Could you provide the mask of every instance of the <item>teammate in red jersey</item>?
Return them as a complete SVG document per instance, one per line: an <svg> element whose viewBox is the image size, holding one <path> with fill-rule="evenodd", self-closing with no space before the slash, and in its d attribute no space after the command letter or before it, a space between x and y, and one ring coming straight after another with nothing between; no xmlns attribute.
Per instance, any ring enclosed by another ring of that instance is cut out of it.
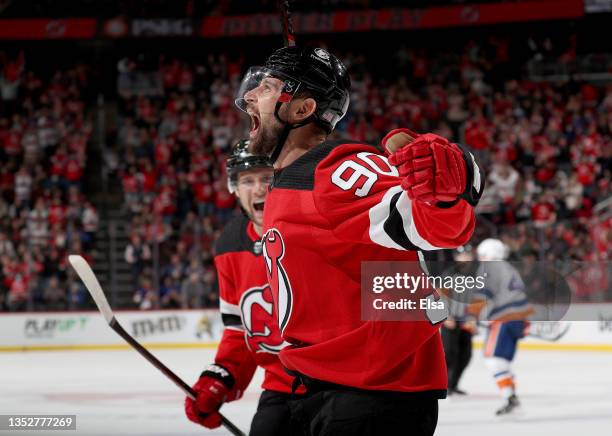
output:
<svg viewBox="0 0 612 436"><path fill-rule="evenodd" d="M251 154L248 150L248 141L242 141L235 147L227 165L230 192L235 192L245 215L237 217L226 225L216 245L215 263L217 268L220 288L220 309L225 329L213 364L204 371L193 388L198 394L196 402L186 397L185 404L186 414L190 420L210 428L216 428L222 423L217 409L225 402L239 399L251 380L257 364L265 369L262 395L251 426L250 435L288 435L289 413L287 402L291 395L292 378L284 370L278 359L278 352L286 344L281 338L277 323L273 317L271 289L268 285L263 261L261 240L264 203L273 172L271 163L268 157Z"/></svg>
<svg viewBox="0 0 612 436"><path fill-rule="evenodd" d="M418 260L420 251L459 247L470 239L475 223L473 208L482 194L482 175L471 153L435 134L419 135L406 129L394 130L382 142L393 154L385 155L379 147L347 141L329 142L325 140L348 109L350 81L344 66L335 56L320 48L285 47L274 52L263 67L251 67L244 78L235 104L251 116L250 151L269 154L277 169L264 211L264 256L282 338L291 344L280 352L281 363L308 389L305 397L290 404L294 426L292 434L325 435L407 434L432 435L437 423L438 399L446 396L447 379L439 326L426 321L402 322L362 321L359 290L361 261Z"/></svg>

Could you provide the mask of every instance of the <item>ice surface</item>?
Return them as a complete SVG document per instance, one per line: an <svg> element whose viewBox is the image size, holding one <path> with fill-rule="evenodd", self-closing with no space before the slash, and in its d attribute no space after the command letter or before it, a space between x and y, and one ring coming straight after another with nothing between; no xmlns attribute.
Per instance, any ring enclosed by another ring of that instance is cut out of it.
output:
<svg viewBox="0 0 612 436"><path fill-rule="evenodd" d="M183 395L171 382L133 350L121 351L89 351L0 353L0 414L77 414L77 431L52 431L51 435L227 435L222 428L211 432L187 421L183 412ZM520 414L502 419L494 417L494 412L501 402L492 379L484 366L480 350L475 350L473 359L459 386L469 392L469 396L441 401L437 436L483 435L508 436L548 435L553 436L589 436L608 435L612 426L612 353L598 352L566 352L519 350L515 363L518 391L523 406ZM214 350L202 349L183 350L153 350L155 354L189 384L193 382L206 364L212 361ZM221 412L246 432L255 409L260 391L261 372L241 400L224 406ZM41 436L46 432L0 431L1 435L28 435Z"/></svg>

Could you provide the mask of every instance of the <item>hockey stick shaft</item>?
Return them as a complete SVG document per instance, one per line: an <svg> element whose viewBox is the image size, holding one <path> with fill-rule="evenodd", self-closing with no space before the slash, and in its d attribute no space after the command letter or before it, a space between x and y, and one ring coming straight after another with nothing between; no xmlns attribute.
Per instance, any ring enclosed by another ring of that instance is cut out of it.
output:
<svg viewBox="0 0 612 436"><path fill-rule="evenodd" d="M289 5L289 0L278 0L278 4L280 13L283 34L284 42L286 47L292 47L296 45L295 36L293 29L293 24L290 10Z"/></svg>
<svg viewBox="0 0 612 436"><path fill-rule="evenodd" d="M70 255L69 261L91 295L100 311L105 318L109 326L133 348L169 379L189 397L195 401L197 395L192 388L130 335L121 325L116 319L99 283L88 263L81 256L75 255ZM223 426L235 436L246 436L243 432L224 416L220 414Z"/></svg>
<svg viewBox="0 0 612 436"><path fill-rule="evenodd" d="M570 327L569 325L566 325L561 331L554 336L548 337L544 335L539 334L535 332L528 331L525 335L525 337L531 337L545 341L554 342L563 337ZM489 327L481 321L477 321L477 326L480 327Z"/></svg>
<svg viewBox="0 0 612 436"><path fill-rule="evenodd" d="M548 337L542 336L538 334L531 333L527 333L526 337L530 337L538 339L549 342L554 342L561 338L562 337L562 333L561 335L557 335L553 337Z"/></svg>
<svg viewBox="0 0 612 436"><path fill-rule="evenodd" d="M540 334L536 332L528 332L527 336L536 338L542 340L552 342L554 342L558 340L566 334L570 327L569 323L560 331L554 336L547 337L547 336Z"/></svg>
<svg viewBox="0 0 612 436"><path fill-rule="evenodd" d="M111 328L139 353L168 378L188 396L193 400L196 400L197 395L193 389L188 385L178 376L138 342L113 318L113 323L109 324ZM243 432L224 416L220 414L222 423L234 436L245 436Z"/></svg>

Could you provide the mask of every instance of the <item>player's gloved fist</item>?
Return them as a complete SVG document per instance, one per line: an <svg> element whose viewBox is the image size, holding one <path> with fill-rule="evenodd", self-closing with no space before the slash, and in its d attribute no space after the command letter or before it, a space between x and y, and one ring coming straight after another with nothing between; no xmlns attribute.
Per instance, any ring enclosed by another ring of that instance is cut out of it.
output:
<svg viewBox="0 0 612 436"><path fill-rule="evenodd" d="M221 416L217 411L225 401L231 400L232 389L234 384L234 378L226 369L219 365L214 364L210 366L203 372L193 388L197 395L197 399L195 401L188 397L185 400L185 411L189 420L211 429L221 426Z"/></svg>
<svg viewBox="0 0 612 436"><path fill-rule="evenodd" d="M466 191L468 174L463 152L459 146L438 135L428 133L419 135L407 129L395 129L385 136L382 143L389 153L389 163L397 167L399 174L403 179L401 185L410 198L429 203L453 202Z"/></svg>

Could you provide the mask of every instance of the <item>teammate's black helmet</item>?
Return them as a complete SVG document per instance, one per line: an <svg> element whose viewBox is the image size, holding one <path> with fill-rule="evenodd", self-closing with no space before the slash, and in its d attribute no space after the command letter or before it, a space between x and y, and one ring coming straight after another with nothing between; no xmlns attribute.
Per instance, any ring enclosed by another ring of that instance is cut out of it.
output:
<svg viewBox="0 0 612 436"><path fill-rule="evenodd" d="M273 75L285 81L292 80L297 82L297 92L305 90L310 92L317 103L317 107L314 117L315 122L329 133L334 129L338 121L342 119L347 111L349 103L350 78L345 67L337 57L323 49L319 48L292 46L294 47L284 47L275 51L267 60L265 66Z"/></svg>
<svg viewBox="0 0 612 436"><path fill-rule="evenodd" d="M228 190L234 193L239 173L255 168L274 168L270 159L266 156L253 154L248 151L249 140L241 140L233 147L231 156L228 158L226 166L228 177Z"/></svg>

